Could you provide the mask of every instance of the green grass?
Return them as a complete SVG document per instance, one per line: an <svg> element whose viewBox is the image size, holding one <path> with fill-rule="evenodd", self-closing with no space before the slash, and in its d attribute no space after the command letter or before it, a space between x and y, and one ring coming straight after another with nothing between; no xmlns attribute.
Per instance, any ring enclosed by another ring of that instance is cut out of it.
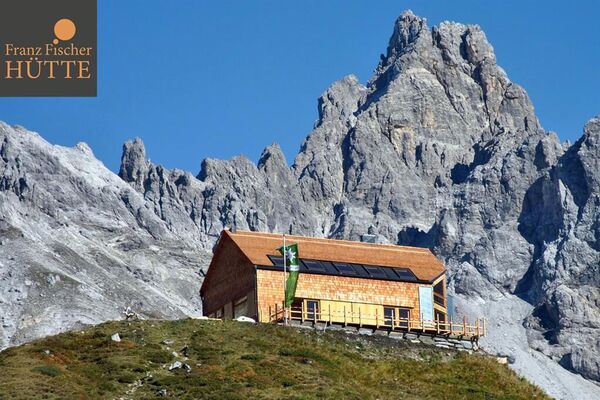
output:
<svg viewBox="0 0 600 400"><path fill-rule="evenodd" d="M34 371L39 372L45 375L52 376L50 377L55 377L61 374L61 370L56 367L51 365L43 365L34 368Z"/></svg>
<svg viewBox="0 0 600 400"><path fill-rule="evenodd" d="M112 322L40 340L0 353L0 399L111 399L115 398L138 399L156 398L160 390L166 389L169 398L180 399L475 399L549 399L542 391L491 358L376 337L368 338L337 333L322 333L262 324L256 325L230 321L194 320L163 321ZM188 364L193 368L188 373L183 369L169 371L168 366L177 359ZM122 342L112 342L110 336L118 331ZM163 340L173 340L174 344L164 345ZM187 361L181 350L186 346Z"/></svg>

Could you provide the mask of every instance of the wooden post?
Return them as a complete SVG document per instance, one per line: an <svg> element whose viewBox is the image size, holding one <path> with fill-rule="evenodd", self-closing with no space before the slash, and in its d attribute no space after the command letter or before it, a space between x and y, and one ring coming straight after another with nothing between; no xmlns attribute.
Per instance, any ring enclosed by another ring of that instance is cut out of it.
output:
<svg viewBox="0 0 600 400"><path fill-rule="evenodd" d="M305 314L304 301L302 301L301 304L301 322L304 323L305 319Z"/></svg>
<svg viewBox="0 0 600 400"><path fill-rule="evenodd" d="M449 322L450 326L449 325L450 330L450 334L453 335L453 326L452 317L450 314L449 318Z"/></svg>
<svg viewBox="0 0 600 400"><path fill-rule="evenodd" d="M344 326L347 326L347 320L346 311L346 307L345 304L343 309L344 311Z"/></svg>
<svg viewBox="0 0 600 400"><path fill-rule="evenodd" d="M486 322L485 318L482 319L483 321L482 320L483 324L483 335L485 338L486 334Z"/></svg>
<svg viewBox="0 0 600 400"><path fill-rule="evenodd" d="M378 308L376 308L376 327L378 330L379 326L378 313Z"/></svg>
<svg viewBox="0 0 600 400"><path fill-rule="evenodd" d="M329 319L329 325L333 324L332 323L331 309L331 305L329 303L328 307Z"/></svg>
<svg viewBox="0 0 600 400"><path fill-rule="evenodd" d="M477 318L476 327L477 336L479 339L480 333L480 322L479 318Z"/></svg>
<svg viewBox="0 0 600 400"><path fill-rule="evenodd" d="M359 323L359 327L362 327L361 311L361 307L358 308Z"/></svg>
<svg viewBox="0 0 600 400"><path fill-rule="evenodd" d="M316 324L317 320L317 309L315 308L313 308L313 323Z"/></svg>
<svg viewBox="0 0 600 400"><path fill-rule="evenodd" d="M425 328L423 319L423 315L421 314L420 322L422 331L425 332Z"/></svg>
<svg viewBox="0 0 600 400"><path fill-rule="evenodd" d="M270 323L272 319L272 310L270 304L269 307L269 311L268 322Z"/></svg>
<svg viewBox="0 0 600 400"><path fill-rule="evenodd" d="M463 316L463 336L466 336L467 330L466 325L467 327L467 323L466 316Z"/></svg>
<svg viewBox="0 0 600 400"><path fill-rule="evenodd" d="M437 315L436 318L436 331L439 336L440 331L439 320L439 315Z"/></svg>

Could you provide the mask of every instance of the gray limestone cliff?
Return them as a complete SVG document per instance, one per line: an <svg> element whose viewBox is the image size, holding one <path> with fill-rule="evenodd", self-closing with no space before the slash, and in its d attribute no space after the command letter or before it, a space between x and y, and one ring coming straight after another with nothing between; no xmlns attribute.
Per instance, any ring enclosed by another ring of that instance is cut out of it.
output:
<svg viewBox="0 0 600 400"><path fill-rule="evenodd" d="M85 144L72 150L50 145L34 134L4 125L0 126L0 234L2 238L0 267L1 307L4 316L1 342L6 345L81 324L119 317L118 307L134 304L143 315L174 317L199 313L198 290L209 253L221 229L232 228L284 232L358 240L366 234L381 242L430 247L448 265L451 288L461 312L488 316L491 334L484 348L514 356L514 368L559 398L600 397L600 388L589 381L600 382L600 119L590 120L581 139L571 146L561 144L554 133L543 131L527 93L497 65L493 49L479 27L446 22L429 29L425 20L407 11L397 19L386 53L382 55L373 77L363 86L353 75L336 82L318 98L318 120L290 167L277 144L266 147L257 164L241 156L227 161L205 159L197 176L148 162L141 139L124 144L119 179L95 159Z"/></svg>
<svg viewBox="0 0 600 400"><path fill-rule="evenodd" d="M201 315L201 305L195 282L201 282L201 272L210 256L198 242L189 241L161 219L143 196L105 167L94 156L88 146L82 143L71 149L50 145L38 135L21 128L0 123L0 342L2 348L66 329L123 317L122 311L131 306L145 317L168 318Z"/></svg>

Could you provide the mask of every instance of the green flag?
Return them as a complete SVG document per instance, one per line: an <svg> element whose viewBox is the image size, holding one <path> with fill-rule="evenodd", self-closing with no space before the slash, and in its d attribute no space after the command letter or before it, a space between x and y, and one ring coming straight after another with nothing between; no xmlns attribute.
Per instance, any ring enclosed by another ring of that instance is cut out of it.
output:
<svg viewBox="0 0 600 400"><path fill-rule="evenodd" d="M294 242L294 244L283 246L277 249L284 257L286 266L288 267L289 275L286 282L285 295L285 306L288 307L292 305L295 295L299 271L299 265L298 244Z"/></svg>

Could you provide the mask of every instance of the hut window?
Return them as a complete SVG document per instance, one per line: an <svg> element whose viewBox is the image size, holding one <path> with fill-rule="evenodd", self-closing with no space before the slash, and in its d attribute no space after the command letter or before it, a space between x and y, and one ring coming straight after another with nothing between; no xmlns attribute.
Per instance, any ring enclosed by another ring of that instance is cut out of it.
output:
<svg viewBox="0 0 600 400"><path fill-rule="evenodd" d="M248 311L248 307L247 296L237 299L234 303L234 318L236 318L242 316L246 316L246 315Z"/></svg>
<svg viewBox="0 0 600 400"><path fill-rule="evenodd" d="M445 323L446 319L446 314L437 310L435 310L435 319L441 323Z"/></svg>
<svg viewBox="0 0 600 400"><path fill-rule="evenodd" d="M302 318L303 308L304 310L303 303L303 299L295 298L291 306L290 313L291 318L294 319L298 319Z"/></svg>
<svg viewBox="0 0 600 400"><path fill-rule="evenodd" d="M408 322L410 318L410 309L404 308L400 308L398 309L399 313L398 312L399 320L399 326L404 328L408 328Z"/></svg>
<svg viewBox="0 0 600 400"><path fill-rule="evenodd" d="M384 325L392 327L408 328L408 322L410 318L410 309L406 308L398 307L384 307Z"/></svg>
<svg viewBox="0 0 600 400"><path fill-rule="evenodd" d="M396 313L396 309L391 307L384 307L384 318L385 322L384 322L386 326L393 326L393 322L395 321L396 317L395 318Z"/></svg>
<svg viewBox="0 0 600 400"><path fill-rule="evenodd" d="M306 306L307 312L307 319L315 319L318 317L319 311L319 301L317 300L307 300L306 302L307 308Z"/></svg>
<svg viewBox="0 0 600 400"><path fill-rule="evenodd" d="M443 284L443 280L439 281L434 287L434 291L435 293L443 296L444 291Z"/></svg>

